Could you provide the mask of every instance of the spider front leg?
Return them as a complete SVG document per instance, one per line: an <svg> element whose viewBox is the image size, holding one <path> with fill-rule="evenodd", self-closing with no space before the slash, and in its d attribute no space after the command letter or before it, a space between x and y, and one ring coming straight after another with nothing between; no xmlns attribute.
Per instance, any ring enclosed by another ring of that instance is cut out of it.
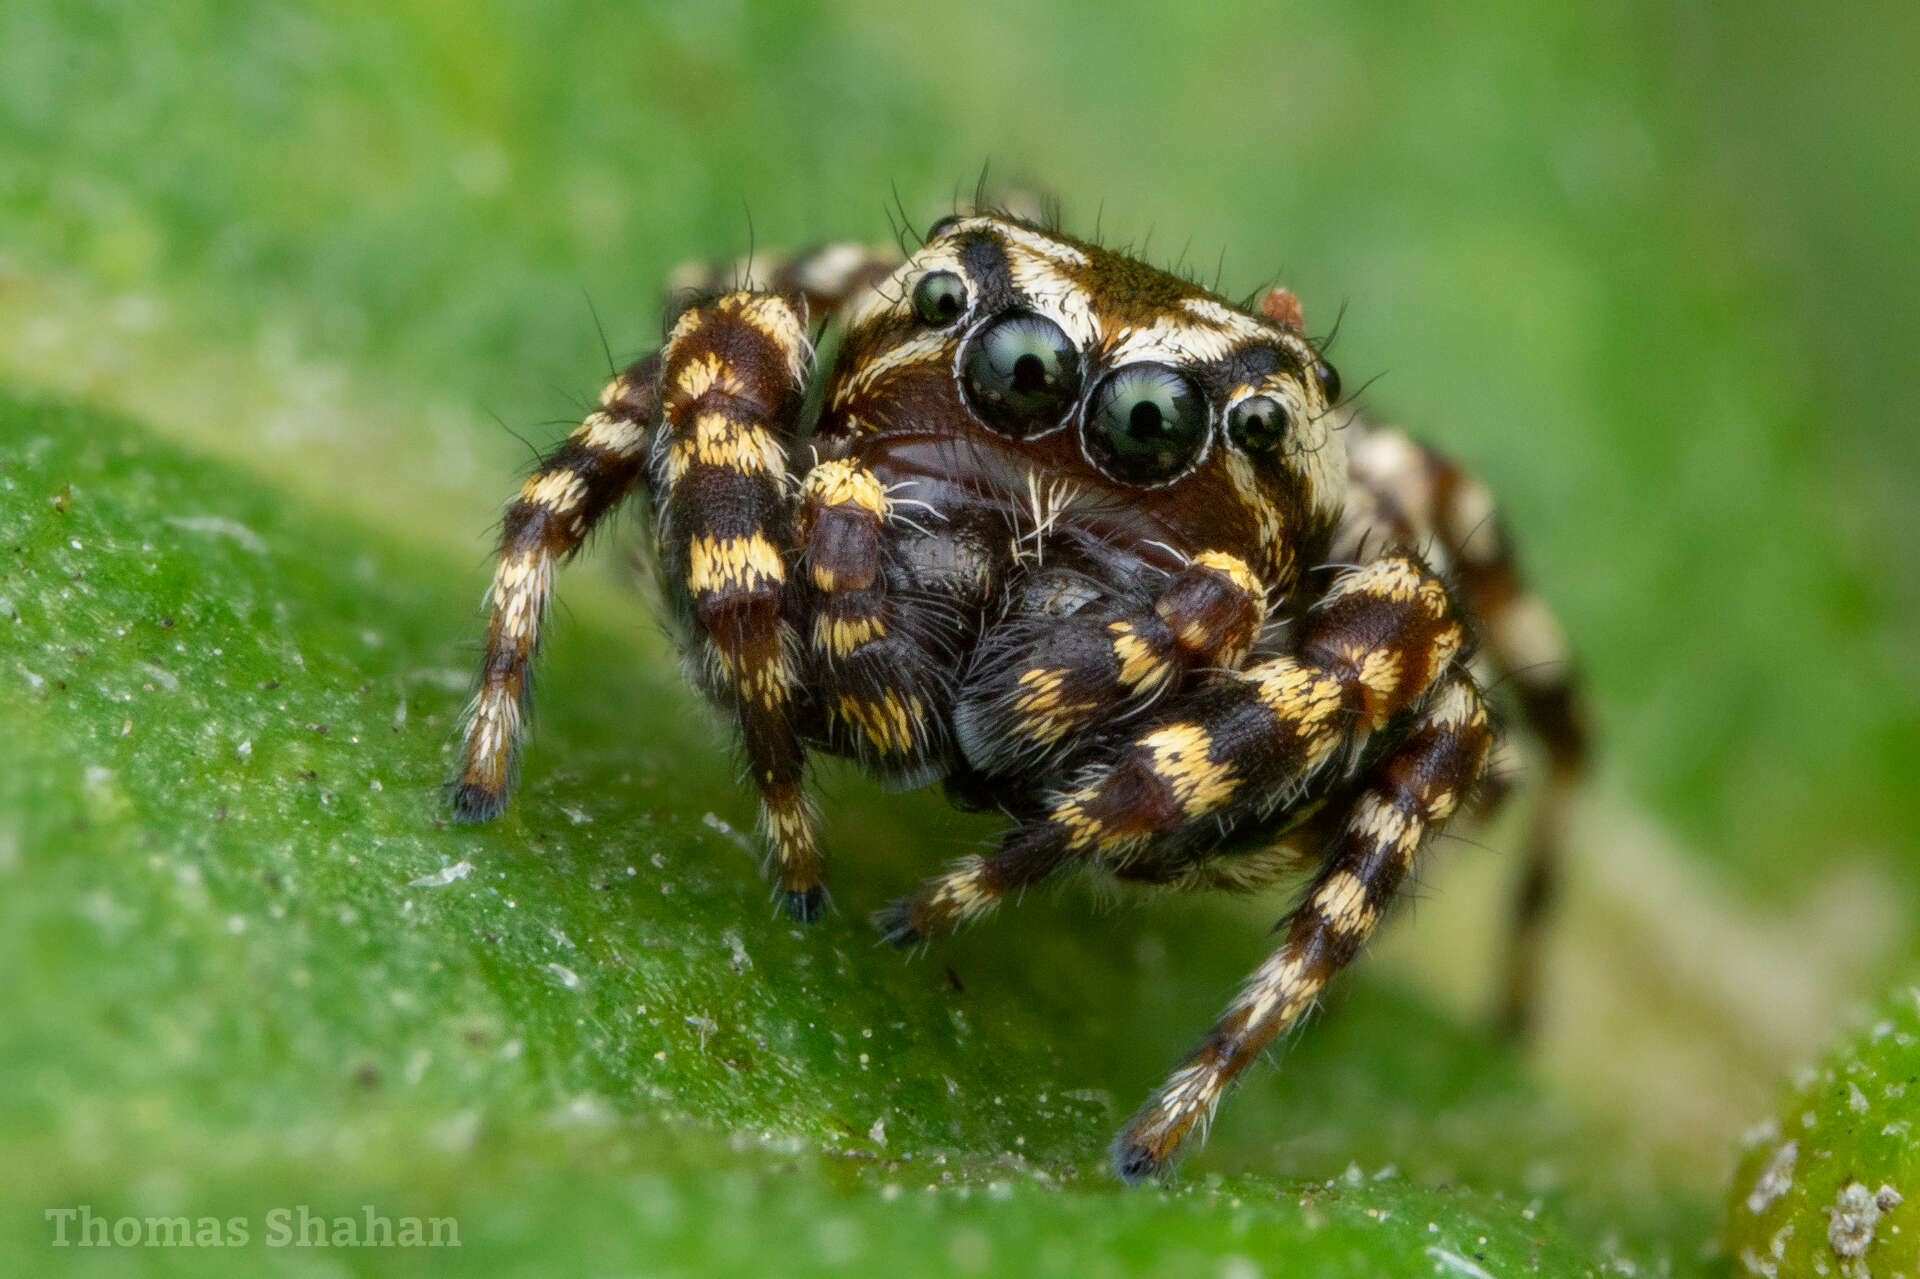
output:
<svg viewBox="0 0 1920 1279"><path fill-rule="evenodd" d="M1309 899L1290 924L1289 938L1200 1050L1148 1104L1115 1144L1116 1170L1131 1182L1164 1167L1262 1047L1305 1008L1330 975L1348 961L1384 910L1412 855L1479 779L1490 740L1485 710L1469 677L1454 666L1464 638L1441 583L1410 557L1392 555L1340 578L1301 620L1295 651L1222 675L1169 702L1157 719L1084 773L1075 788L1051 797L1041 815L1012 829L992 856L961 861L890 915L894 941L915 940L914 920L953 921L983 914L1012 886L1036 881L1072 865L1097 862L1128 878L1171 881L1216 847L1221 831L1268 820L1298 802L1359 737L1393 728L1395 742L1367 775Z"/></svg>
<svg viewBox="0 0 1920 1279"><path fill-rule="evenodd" d="M1037 610L1006 621L985 639L980 668L961 691L955 713L957 736L970 765L984 773L1015 777L1055 766L1083 748L1089 735L1112 737L1114 727L1146 710L1194 670L1236 668L1251 650L1266 616L1265 590L1246 562L1226 552L1205 552L1169 578L1150 604L1132 609L1093 604L1064 619ZM901 947L954 929L994 908L1005 894L1045 877L1065 862L1064 852L1045 838L1009 841L991 858L965 857L910 897L899 899L873 916L884 937Z"/></svg>
<svg viewBox="0 0 1920 1279"><path fill-rule="evenodd" d="M1297 800L1342 744L1383 727L1391 717L1417 702L1456 656L1463 637L1441 584L1411 558L1395 556L1353 570L1325 594L1300 622L1296 652L1218 676L1167 702L1149 726L1119 740L1098 737L1075 787L1049 796L1038 815L1010 830L993 855L960 859L912 896L884 909L874 920L889 940L904 946L990 912L1007 893L1077 864L1097 861L1125 878L1174 880L1215 847L1223 830L1264 818Z"/></svg>
<svg viewBox="0 0 1920 1279"><path fill-rule="evenodd" d="M1252 649L1266 616L1266 589L1245 560L1223 551L1203 552L1164 582L1156 597L1142 607L1095 602L1062 619L1035 607L998 626L983 642L974 672L961 690L955 709L956 737L969 765L985 775L1031 775L1077 747L1087 735L1145 710L1196 669L1237 667Z"/></svg>
<svg viewBox="0 0 1920 1279"><path fill-rule="evenodd" d="M1189 1135L1203 1134L1222 1095L1273 1039L1306 1012L1330 978L1353 959L1392 903L1418 853L1440 829L1480 777L1493 739L1488 716L1477 688L1463 671L1448 674L1420 709L1406 738L1368 773L1302 904L1283 923L1287 939L1256 971L1201 1044L1135 1115L1112 1144L1113 1167L1122 1179L1132 1184L1166 1167Z"/></svg>
<svg viewBox="0 0 1920 1279"><path fill-rule="evenodd" d="M644 474L647 434L658 408L659 354L635 363L603 390L598 409L540 464L506 514L499 550L499 562L489 591L490 617L480 687L468 712L459 769L449 786L452 814L460 822L486 821L499 814L507 802L523 737L532 662L537 652L555 566L577 552L594 526L627 496Z"/></svg>
<svg viewBox="0 0 1920 1279"><path fill-rule="evenodd" d="M697 678L737 715L751 779L759 790L773 870L790 917L809 922L824 906L824 867L803 785L804 752L793 720L800 679L797 638L783 615L795 524L786 450L803 400L811 354L802 320L789 302L771 294L731 293L682 313L662 352L661 426L650 457L656 500L656 537L666 585L682 616Z"/></svg>
<svg viewBox="0 0 1920 1279"><path fill-rule="evenodd" d="M947 701L949 659L941 661L937 619L902 608L888 570L889 538L898 536L896 505L872 471L857 459L833 459L816 464L803 480L799 523L810 616L809 644L819 694L836 742L900 790L923 785L942 771L946 737L936 709Z"/></svg>

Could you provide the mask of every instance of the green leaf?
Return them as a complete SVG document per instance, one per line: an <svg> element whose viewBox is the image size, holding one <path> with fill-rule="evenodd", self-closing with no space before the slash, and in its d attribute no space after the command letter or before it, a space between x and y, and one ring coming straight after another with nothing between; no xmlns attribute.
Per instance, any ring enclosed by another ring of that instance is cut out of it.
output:
<svg viewBox="0 0 1920 1279"><path fill-rule="evenodd" d="M1727 1203L1726 1249L1744 1274L1776 1276L1830 1274L1839 1276L1913 1274L1920 1264L1920 1190L1920 1143L1914 1130L1920 1119L1920 988L1907 983L1887 994L1864 1020L1839 1038L1785 1090L1773 1115L1748 1135Z"/></svg>

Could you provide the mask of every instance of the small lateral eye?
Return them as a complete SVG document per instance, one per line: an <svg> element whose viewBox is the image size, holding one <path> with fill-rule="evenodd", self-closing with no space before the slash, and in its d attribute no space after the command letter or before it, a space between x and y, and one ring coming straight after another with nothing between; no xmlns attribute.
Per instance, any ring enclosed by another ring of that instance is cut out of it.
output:
<svg viewBox="0 0 1920 1279"><path fill-rule="evenodd" d="M1324 359L1316 360L1314 371L1323 388L1327 400L1330 405L1338 402L1341 392L1341 383L1338 371Z"/></svg>
<svg viewBox="0 0 1920 1279"><path fill-rule="evenodd" d="M971 409L990 428L1018 439L1058 427L1079 395L1081 384L1080 357L1067 334L1051 320L1029 311L1015 310L998 317L971 336L962 354L960 367Z"/></svg>
<svg viewBox="0 0 1920 1279"><path fill-rule="evenodd" d="M945 271L931 271L921 276L914 286L912 293L912 304L917 317L927 325L941 327L951 324L963 314L967 305L967 292L965 284L956 273Z"/></svg>
<svg viewBox="0 0 1920 1279"><path fill-rule="evenodd" d="M1101 470L1118 480L1140 484L1165 483L1187 469L1203 450L1207 435L1208 413L1204 394L1187 376L1168 366L1141 363L1118 369L1101 382L1091 398L1083 434L1088 455Z"/></svg>
<svg viewBox="0 0 1920 1279"><path fill-rule="evenodd" d="M1230 409L1227 418L1228 429L1235 443L1248 452L1268 451L1282 441L1291 426L1292 418L1286 405L1272 396L1254 395L1240 401Z"/></svg>

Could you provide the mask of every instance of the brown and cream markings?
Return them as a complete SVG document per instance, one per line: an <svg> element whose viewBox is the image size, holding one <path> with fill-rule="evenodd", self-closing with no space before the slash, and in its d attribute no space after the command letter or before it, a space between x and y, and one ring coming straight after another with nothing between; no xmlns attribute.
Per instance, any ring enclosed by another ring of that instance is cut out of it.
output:
<svg viewBox="0 0 1920 1279"><path fill-rule="evenodd" d="M943 783L957 802L1005 810L1011 823L991 854L962 858L874 917L889 941L912 946L985 916L1019 889L1075 870L1179 888L1253 889L1291 870L1308 878L1274 950L1196 1049L1123 1129L1112 1147L1116 1172L1132 1182L1168 1168L1239 1075L1357 953L1434 837L1480 786L1496 734L1475 668L1514 675L1520 713L1543 741L1552 768L1517 917L1507 1011L1523 1018L1564 802L1582 754L1581 718L1552 614L1520 585L1486 490L1434 452L1341 413L1339 379L1304 334L1299 302L1280 289L1243 308L1130 257L1012 217L946 218L904 263L876 250L836 245L777 264L761 290L692 275L663 348L624 372L510 505L493 582L486 656L451 797L457 818L484 821L505 806L521 741L529 673L557 565L630 495L650 499L658 560L694 682L731 712L761 801L770 872L790 916L812 922L824 912L826 866L804 780L809 750L850 755L896 787ZM813 366L820 324L842 332L831 367Z"/></svg>

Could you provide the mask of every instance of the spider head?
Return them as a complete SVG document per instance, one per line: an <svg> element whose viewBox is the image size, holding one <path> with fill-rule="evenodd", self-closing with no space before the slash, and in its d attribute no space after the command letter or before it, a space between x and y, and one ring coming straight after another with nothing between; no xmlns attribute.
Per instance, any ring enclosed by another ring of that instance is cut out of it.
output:
<svg viewBox="0 0 1920 1279"><path fill-rule="evenodd" d="M1211 546L1244 552L1285 578L1297 551L1332 527L1345 496L1345 458L1333 437L1332 373L1284 313L1249 314L1190 282L1113 251L1006 217L953 217L936 224L923 247L852 315L828 393L820 435L855 448L891 440L947 447L951 474L977 471L985 484L1016 490L1037 480L1086 494L1088 507L1128 511L1131 526L1102 533L1166 542L1180 556Z"/></svg>

